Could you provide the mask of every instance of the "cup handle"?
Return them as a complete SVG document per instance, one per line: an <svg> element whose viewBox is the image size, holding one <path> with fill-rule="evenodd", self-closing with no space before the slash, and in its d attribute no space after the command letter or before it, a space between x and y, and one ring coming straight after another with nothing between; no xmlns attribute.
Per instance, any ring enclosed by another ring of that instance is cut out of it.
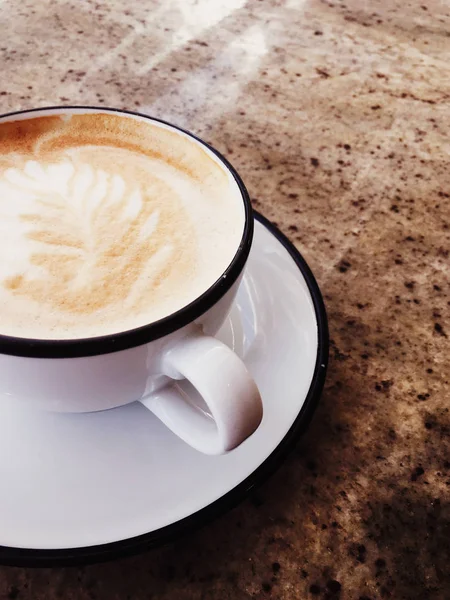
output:
<svg viewBox="0 0 450 600"><path fill-rule="evenodd" d="M234 449L255 431L262 419L262 402L257 386L240 358L226 345L214 338L196 332L186 337L166 350L162 357L162 373L175 380L187 379L196 389L203 399L209 410L211 415L192 404L187 396L170 385L140 401L150 410L170 429L179 437L194 448L206 454L217 455Z"/></svg>

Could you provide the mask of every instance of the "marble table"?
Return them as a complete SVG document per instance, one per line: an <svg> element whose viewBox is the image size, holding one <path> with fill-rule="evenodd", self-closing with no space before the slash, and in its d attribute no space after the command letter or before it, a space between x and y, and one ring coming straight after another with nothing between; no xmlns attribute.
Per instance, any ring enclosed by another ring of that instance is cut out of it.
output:
<svg viewBox="0 0 450 600"><path fill-rule="evenodd" d="M445 0L402 1L398 0L189 0L122 2L115 0L3 0L0 4L0 111L59 104L90 104L140 110L187 127L217 147L234 163L247 184L255 207L279 225L301 251L317 275L329 313L331 342L329 374L320 406L308 431L276 474L244 504L188 538L167 547L118 562L82 568L32 570L0 568L0 599L148 600L343 599L448 599L450 595L450 394L448 366L450 327L450 167L450 3Z"/></svg>

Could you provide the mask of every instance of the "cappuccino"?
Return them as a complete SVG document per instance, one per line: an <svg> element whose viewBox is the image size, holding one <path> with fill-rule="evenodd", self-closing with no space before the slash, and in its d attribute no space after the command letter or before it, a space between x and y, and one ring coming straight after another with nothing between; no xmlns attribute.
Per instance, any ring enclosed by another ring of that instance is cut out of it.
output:
<svg viewBox="0 0 450 600"><path fill-rule="evenodd" d="M233 260L243 235L245 218L242 195L233 177L212 152L191 137L170 127L145 118L107 112L72 112L10 117L0 123L0 334L37 339L76 339L112 334L146 325L174 313L199 297L220 277Z"/></svg>

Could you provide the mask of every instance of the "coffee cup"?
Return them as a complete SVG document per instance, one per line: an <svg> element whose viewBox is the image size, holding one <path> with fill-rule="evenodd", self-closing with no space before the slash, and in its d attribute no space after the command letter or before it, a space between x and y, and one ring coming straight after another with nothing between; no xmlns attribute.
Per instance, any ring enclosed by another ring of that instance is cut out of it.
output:
<svg viewBox="0 0 450 600"><path fill-rule="evenodd" d="M0 116L0 232L3 241L0 262L0 394L35 408L68 413L101 411L139 401L185 442L201 452L218 455L234 449L254 432L262 420L262 403L256 384L241 359L230 348L214 337L224 322L232 306L252 244L253 218L247 190L235 170L219 153L192 134L167 123L139 114L113 109L85 107L57 107L17 112ZM174 382L186 378L199 394L207 408L195 405Z"/></svg>

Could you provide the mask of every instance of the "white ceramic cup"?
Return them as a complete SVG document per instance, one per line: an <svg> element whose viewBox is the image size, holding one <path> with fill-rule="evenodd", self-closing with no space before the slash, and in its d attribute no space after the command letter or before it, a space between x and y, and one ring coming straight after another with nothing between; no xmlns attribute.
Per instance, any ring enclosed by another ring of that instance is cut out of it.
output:
<svg viewBox="0 0 450 600"><path fill-rule="evenodd" d="M253 217L248 194L239 176L228 162L214 150L193 135L166 123L176 132L189 135L193 144L202 144L217 156L225 169L233 175L240 189L245 210L245 224L243 236L232 262L224 273L219 273L216 283L197 299L172 315L140 328L111 335L79 340L42 340L18 338L0 335L0 395L8 396L46 410L62 412L86 412L104 410L139 401L150 410L178 436L197 450L209 454L222 454L236 447L255 431L262 418L262 403L257 387L244 364L231 349L213 337L224 322L234 300L250 250L253 234ZM55 114L105 112L112 111L126 118L153 120L146 116L112 109L85 107L62 107L30 110L1 116L0 122ZM187 379L200 394L209 409L209 413L194 405L170 383L183 378Z"/></svg>

